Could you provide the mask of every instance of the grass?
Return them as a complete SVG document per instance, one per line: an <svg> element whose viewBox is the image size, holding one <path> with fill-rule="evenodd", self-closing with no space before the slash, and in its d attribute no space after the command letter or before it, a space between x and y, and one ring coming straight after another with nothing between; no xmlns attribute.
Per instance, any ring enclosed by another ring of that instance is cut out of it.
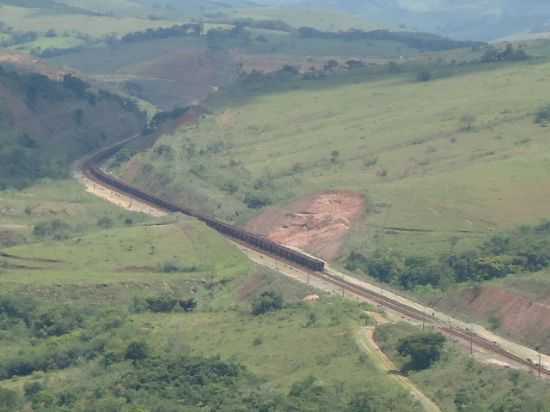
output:
<svg viewBox="0 0 550 412"><path fill-rule="evenodd" d="M123 226L128 218L135 223L143 222L146 218L142 215L124 211L101 200L85 192L80 184L73 180L67 180L53 181L45 180L23 190L10 190L0 191L0 231L5 232L4 237L11 233L21 235L20 241L37 241L32 235L33 225L59 219L72 226L75 231L82 233L92 230L98 230L97 222L102 218L109 218L115 226Z"/></svg>
<svg viewBox="0 0 550 412"><path fill-rule="evenodd" d="M87 43L83 40L76 37L68 36L64 36L60 37L40 37L34 41L16 45L9 48L11 49L24 52L39 52L50 49L69 49L78 47L82 46Z"/></svg>
<svg viewBox="0 0 550 412"><path fill-rule="evenodd" d="M145 185L161 175L169 184L166 188L210 198L209 209L225 219L243 221L255 212L245 208L243 200L246 193L255 191L258 182L267 182L269 196L279 205L302 195L331 189L350 189L364 194L368 201L368 233L361 224L349 243L349 247L389 247L411 252L429 254L475 242L483 235L520 224L536 222L547 216L548 191L539 190L549 184L546 130L534 124L534 112L548 101L541 84L550 76L550 63L488 66L478 71L470 70L426 83L416 82L412 73L378 78L359 73L346 78L317 82L297 82L269 93L224 100L225 108L210 116L197 127L185 128L161 139L156 145L170 145L175 153L171 161L154 155L154 151L138 157L139 162L153 165L154 174L139 177L136 181ZM222 189L229 180L238 184L239 190L232 196ZM384 230L383 227L426 230L426 234ZM472 114L475 122L469 130L465 130L461 118ZM330 161L332 151L338 152L337 162Z"/></svg>
<svg viewBox="0 0 550 412"><path fill-rule="evenodd" d="M380 25L371 23L364 19L357 17L350 13L310 8L306 9L295 7L291 8L285 7L253 7L251 8L240 8L234 11L235 17L250 18L261 20L281 20L292 26L297 28L306 26L328 31L336 31L352 29L373 30L384 28Z"/></svg>
<svg viewBox="0 0 550 412"><path fill-rule="evenodd" d="M154 281L173 283L185 277L191 277L195 280L209 278L219 280L248 272L249 268L245 259L235 247L229 245L213 232L197 222L184 220L180 223L168 223L163 225L119 227L66 240L36 243L14 247L4 250L10 255L24 257L31 267L40 267L39 271L21 269L11 270L1 275L2 281L17 284L48 285L55 282L83 285L103 283L107 285L135 281L141 282ZM183 270L173 273L163 273L162 265L170 263ZM17 259L7 259L8 263L16 264ZM44 263L44 259L56 261L51 263Z"/></svg>
<svg viewBox="0 0 550 412"><path fill-rule="evenodd" d="M237 361L262 379L273 391L287 393L294 384L313 376L322 387L336 391L343 403L357 392L376 393L378 399L393 403L400 410L414 410L405 393L380 372L356 347L354 336L363 309L360 305L326 297L317 305L310 306L301 303L301 299L311 292L308 288L252 266L235 246L228 243L202 224L190 219L183 219L175 223L112 228L62 241L17 246L3 251L25 259L1 258L6 263L40 266L40 270L0 268L0 286L4 292L30 297L40 304L73 305L85 311L92 307L107 307L115 313L126 313L134 298L170 294L180 298L194 297L199 303L196 312L159 314L134 312L122 316L126 325L107 343L107 351L123 351L129 339L146 341L155 353L189 354L209 357L219 355L222 359ZM25 383L36 381L47 382L49 390L56 391L79 382L104 383L116 378L116 373L128 366L122 365L107 369L100 367L100 361L82 361L68 368L37 373L0 382L1 387L21 391ZM250 301L264 290L279 290L289 305L280 312L255 317L250 314ZM3 336L10 344L1 345L0 359L33 352L29 342L16 335ZM167 260L180 267L195 268L177 273L163 273L160 268ZM65 344L79 335L48 339L49 346ZM40 342L40 351L48 347L45 340Z"/></svg>
<svg viewBox="0 0 550 412"><path fill-rule="evenodd" d="M354 319L360 311L354 305L336 300L327 301L315 307L302 306L291 308L269 315L254 317L246 313L232 312L204 313L188 316L145 315L139 318L140 325L158 340L157 344L176 339L180 340L196 354L201 355L219 354L223 359L235 359L244 364L254 373L268 379L276 388L286 391L296 382L303 380L309 376L315 376L322 379L324 385L334 385L345 382L347 391L352 392L364 387L373 386L382 377L378 374L368 376L376 369L369 359L360 360L360 353L354 341L353 333L356 323ZM307 327L309 313L315 313L317 321L314 325Z"/></svg>
<svg viewBox="0 0 550 412"><path fill-rule="evenodd" d="M425 394L438 403L442 410L451 412L463 410L474 411L490 411L511 410L515 407L525 412L545 410L550 403L550 398L548 394L547 382L540 381L528 373L483 365L475 362L453 344L448 342L441 360L435 363L431 368L424 371L409 373L409 377ZM397 365L401 366L407 361L397 353L396 348L400 339L418 332L414 327L404 324L380 326L377 331L376 338L382 348Z"/></svg>
<svg viewBox="0 0 550 412"><path fill-rule="evenodd" d="M173 25L176 22L168 20L149 20L132 17L91 16L87 15L49 13L35 9L2 5L4 6L0 6L1 21L7 25L12 27L18 31L33 31L41 33L45 33L50 30L54 30L58 33L70 32L83 34L98 38L113 34L123 35L131 32L140 31L150 28L164 27Z"/></svg>

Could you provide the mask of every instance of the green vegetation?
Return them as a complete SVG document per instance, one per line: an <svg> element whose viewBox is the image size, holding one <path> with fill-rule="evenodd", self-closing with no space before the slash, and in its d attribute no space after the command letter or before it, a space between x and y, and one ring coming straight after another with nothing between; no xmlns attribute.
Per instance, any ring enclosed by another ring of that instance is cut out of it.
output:
<svg viewBox="0 0 550 412"><path fill-rule="evenodd" d="M374 411L385 411L390 404L397 411L420 410L400 388L392 387L369 360L359 355L353 338L363 308L357 304L327 298L313 307L300 302L309 291L305 288L252 267L238 250L200 223L184 218L180 223L145 225L98 227L97 232L6 249L1 259L9 264L0 270L0 281L3 292L0 297L0 380L2 402L14 411L31 409L39 411L140 410L164 411L176 408L256 411L259 407L269 411L334 410L352 411L361 399ZM195 266L197 271L164 271L166 261L177 268ZM262 317L251 314L250 307L261 307ZM316 342L316 351L311 351L311 342Z"/></svg>
<svg viewBox="0 0 550 412"><path fill-rule="evenodd" d="M131 225L142 223L147 218L142 215L135 213L126 212L99 199L85 192L77 181L58 180L54 181L44 181L21 190L0 191L0 247L7 247L22 243L29 243L53 238L64 239L103 229L106 226L102 222L110 222L112 227L127 227Z"/></svg>
<svg viewBox="0 0 550 412"><path fill-rule="evenodd" d="M428 333L424 333L406 337L400 340L398 344L397 349L400 355L406 357L410 357L410 361L404 365L403 369L404 371L415 370L415 371L424 370L430 368L434 363L440 359L443 346L445 342L445 338L442 334Z"/></svg>
<svg viewBox="0 0 550 412"><path fill-rule="evenodd" d="M521 62L462 66L432 64L433 81L415 82L418 66L412 71L396 63L397 73L389 66L374 66L347 72L316 81L309 81L281 72L279 79L263 79L238 92L231 90L211 104L220 111L202 120L198 127L185 127L161 138L156 146L171 146L174 160L159 158L154 149L133 159L131 175L122 170L121 175L148 189L193 207L197 206L226 220L242 223L258 212L254 199L269 200L264 203L280 206L297 197L325 190L352 190L362 192L368 200L368 225L356 224L347 248L368 255L378 249L399 251L403 256L420 254L429 257L472 249L490 232L509 230L522 224L534 224L547 217L547 193L537 189L548 181L545 130L534 123L534 115L548 99L538 83L547 76L548 63Z"/></svg>
<svg viewBox="0 0 550 412"><path fill-rule="evenodd" d="M272 291L268 291L263 293L253 301L252 306L252 314L256 315L261 315L282 309L284 304L283 297L279 294Z"/></svg>
<svg viewBox="0 0 550 412"><path fill-rule="evenodd" d="M21 188L43 178L61 179L67 177L72 163L86 153L141 130L145 123L145 117L134 104L108 92L92 90L88 84L71 75L66 75L62 81L54 81L45 76L37 74L22 74L0 68L0 124L2 128L0 132L0 189L11 187ZM107 129L115 124L119 125L113 131Z"/></svg>
<svg viewBox="0 0 550 412"><path fill-rule="evenodd" d="M479 412L510 412L514 411L531 412L546 411L550 405L550 399L546 386L546 382L539 380L534 376L525 372L480 364L466 354L454 344L447 342L444 346L441 356L430 368L419 371L410 370L408 376L425 394L438 403L442 410L452 412L458 411ZM406 365L410 358L400 355L398 350L400 342L414 340L418 333L416 328L403 324L382 326L377 329L376 340L395 363L401 367Z"/></svg>
<svg viewBox="0 0 550 412"><path fill-rule="evenodd" d="M514 231L493 236L483 243L478 248L441 256L434 258L419 256L405 256L387 251L378 251L368 257L353 251L346 260L346 268L352 271L360 270L383 282L392 284L407 289L413 289L419 286L428 286L445 289L454 283L479 282L508 276L515 273L536 272L546 269L550 266L550 224L547 222L534 226L525 225Z"/></svg>

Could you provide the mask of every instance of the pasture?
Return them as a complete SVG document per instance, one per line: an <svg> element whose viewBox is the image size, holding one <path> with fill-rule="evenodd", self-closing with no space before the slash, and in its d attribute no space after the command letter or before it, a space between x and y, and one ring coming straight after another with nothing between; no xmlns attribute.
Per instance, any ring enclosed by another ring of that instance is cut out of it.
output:
<svg viewBox="0 0 550 412"><path fill-rule="evenodd" d="M368 214L349 241L350 248L392 248L407 252L430 254L451 248L459 248L495 231L526 223L535 223L546 216L550 182L547 129L534 123L534 115L548 100L545 84L550 76L550 63L521 63L460 69L428 82L417 82L413 73L378 76L358 72L322 81L293 81L289 84L279 83L266 93L264 88L227 96L211 107L219 109L197 126L187 127L161 138L149 153L138 155L128 166L132 173L147 164L148 175L138 173L133 181L150 188L163 181L163 193L182 200L200 202L202 206L223 218L242 223L258 211L246 207L245 198L251 194L267 198L267 203L279 205L306 194L335 189L353 190L364 194L368 202Z"/></svg>

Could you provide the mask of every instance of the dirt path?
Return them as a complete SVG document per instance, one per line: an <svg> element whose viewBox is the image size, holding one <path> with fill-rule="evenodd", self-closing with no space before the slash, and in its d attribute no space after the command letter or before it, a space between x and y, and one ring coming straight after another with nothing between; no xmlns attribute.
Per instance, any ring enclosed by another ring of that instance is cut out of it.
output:
<svg viewBox="0 0 550 412"><path fill-rule="evenodd" d="M375 359L375 364L383 371L389 374L391 378L401 385L406 390L420 403L426 412L441 412L441 409L429 398L421 391L406 377L395 372L399 369L395 365L380 348L374 339L374 327L367 327L359 329L356 336L358 346L369 355L373 356Z"/></svg>

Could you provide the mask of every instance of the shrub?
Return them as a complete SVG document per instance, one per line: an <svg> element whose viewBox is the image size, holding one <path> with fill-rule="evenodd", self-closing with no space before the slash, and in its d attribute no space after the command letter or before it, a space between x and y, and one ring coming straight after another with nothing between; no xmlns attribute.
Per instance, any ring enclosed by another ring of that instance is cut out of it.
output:
<svg viewBox="0 0 550 412"><path fill-rule="evenodd" d="M432 80L433 76L431 72L426 70L425 70L418 72L416 78L418 82L428 82Z"/></svg>
<svg viewBox="0 0 550 412"><path fill-rule="evenodd" d="M0 412L10 412L15 411L19 403L19 399L17 394L14 390L5 389L0 387Z"/></svg>
<svg viewBox="0 0 550 412"><path fill-rule="evenodd" d="M151 297L146 298L146 302L149 310L159 313L164 313L173 311L178 301L175 297L164 295L163 296Z"/></svg>
<svg viewBox="0 0 550 412"><path fill-rule="evenodd" d="M191 266L186 266L174 261L169 261L162 263L160 266L160 272L165 273L180 273L193 272L197 270L197 267L193 265Z"/></svg>
<svg viewBox="0 0 550 412"><path fill-rule="evenodd" d="M405 370L422 370L430 368L433 363L440 359L441 353L446 339L441 333L422 333L421 334L417 334L401 339L398 344L398 352L403 356L409 356L410 360L404 367Z"/></svg>
<svg viewBox="0 0 550 412"><path fill-rule="evenodd" d="M539 109L539 110L535 115L535 123L542 126L546 126L546 124L550 122L550 104L548 104Z"/></svg>
<svg viewBox="0 0 550 412"><path fill-rule="evenodd" d="M135 362L140 361L146 359L149 355L149 349L146 343L142 341L134 341L129 344L126 350L125 357L126 360L131 360Z"/></svg>
<svg viewBox="0 0 550 412"><path fill-rule="evenodd" d="M244 202L248 208L253 209L260 209L265 207L271 204L272 202L270 198L267 195L255 192L255 193L248 192L245 196Z"/></svg>
<svg viewBox="0 0 550 412"><path fill-rule="evenodd" d="M189 298L191 299L181 300L178 302L180 307L186 312L192 312L196 309L197 305L197 301L193 298Z"/></svg>
<svg viewBox="0 0 550 412"><path fill-rule="evenodd" d="M108 217L103 217L97 220L97 226L104 229L108 229L113 227L114 223L112 219Z"/></svg>
<svg viewBox="0 0 550 412"><path fill-rule="evenodd" d="M253 301L252 306L252 314L256 316L275 311L282 309L284 305L283 296L277 292L273 291L268 291L263 293Z"/></svg>
<svg viewBox="0 0 550 412"><path fill-rule="evenodd" d="M63 240L68 238L72 230L70 225L58 219L55 219L49 222L41 222L34 226L33 231L33 235L40 238L46 239Z"/></svg>

